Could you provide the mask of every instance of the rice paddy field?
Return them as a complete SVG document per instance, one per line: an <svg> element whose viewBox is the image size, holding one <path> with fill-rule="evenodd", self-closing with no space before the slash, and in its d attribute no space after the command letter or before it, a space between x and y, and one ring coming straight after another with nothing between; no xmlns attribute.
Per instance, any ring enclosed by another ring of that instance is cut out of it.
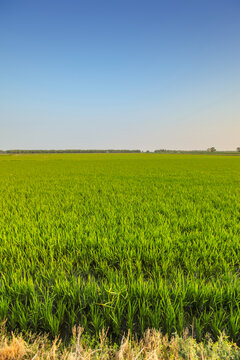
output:
<svg viewBox="0 0 240 360"><path fill-rule="evenodd" d="M129 330L140 337L150 327L169 334L182 334L187 327L200 342L207 333L214 339L223 331L235 342L240 343L240 156L131 154L44 154L40 155L0 155L0 320L6 320L7 330L40 333L46 333L53 337L58 335L69 339L74 325L81 325L90 336L97 336L102 328L108 329L108 334L116 342Z"/></svg>

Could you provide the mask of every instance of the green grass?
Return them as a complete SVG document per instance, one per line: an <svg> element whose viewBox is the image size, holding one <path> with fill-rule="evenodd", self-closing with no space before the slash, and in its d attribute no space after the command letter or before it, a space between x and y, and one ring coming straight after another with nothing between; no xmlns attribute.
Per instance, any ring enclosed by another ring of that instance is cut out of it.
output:
<svg viewBox="0 0 240 360"><path fill-rule="evenodd" d="M103 328L109 328L109 333L114 340L119 339L127 329L141 336L147 328L155 328L169 334L176 332L181 335L184 328L193 328L194 334L199 341L208 333L215 339L222 330L234 341L240 342L240 280L239 276L240 252L240 158L232 156L134 154L79 154L45 155L0 155L0 319L7 319L8 330L47 332L53 337L59 333L64 337L70 336L73 325L81 324L87 334L96 335Z"/></svg>

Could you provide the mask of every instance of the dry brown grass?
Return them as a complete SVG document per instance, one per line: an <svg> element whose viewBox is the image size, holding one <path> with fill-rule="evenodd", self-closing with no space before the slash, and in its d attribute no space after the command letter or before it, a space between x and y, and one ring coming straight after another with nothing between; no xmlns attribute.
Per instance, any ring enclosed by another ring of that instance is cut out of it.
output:
<svg viewBox="0 0 240 360"><path fill-rule="evenodd" d="M6 341L2 344L1 343L0 354L0 360L18 360L23 359L26 354L26 348L24 340L21 338L15 338L14 335L10 342Z"/></svg>
<svg viewBox="0 0 240 360"><path fill-rule="evenodd" d="M62 346L61 341L57 338L52 342L45 336L37 336L29 335L28 340L21 335L16 336L12 334L8 337L3 327L0 332L0 360L101 360L175 360L179 360L183 359L192 360L199 359L203 360L232 359L240 359L240 349L234 344L228 341L226 337L221 335L217 342L213 342L209 339L206 343L199 343L185 332L184 337L174 336L170 338L166 335L162 335L161 332L154 330L147 330L142 339L138 341L131 338L130 333L122 339L120 346L109 344L107 332L103 330L99 336L99 341L97 346L91 346L87 340L82 338L83 328L73 328L73 336L72 343L67 347Z"/></svg>

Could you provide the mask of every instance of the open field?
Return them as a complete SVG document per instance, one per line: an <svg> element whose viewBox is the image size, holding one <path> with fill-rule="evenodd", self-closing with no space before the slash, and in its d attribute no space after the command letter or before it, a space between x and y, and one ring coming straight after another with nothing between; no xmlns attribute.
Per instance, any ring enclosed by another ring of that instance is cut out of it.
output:
<svg viewBox="0 0 240 360"><path fill-rule="evenodd" d="M53 337L60 333L64 337L70 336L74 325L81 325L87 334L97 335L102 328L109 329L110 336L118 341L128 329L141 336L147 328L155 328L169 334L177 332L181 335L184 328L191 328L198 341L208 333L216 339L222 330L234 341L240 342L240 280L239 276L240 252L240 158L236 156L125 154L43 154L39 155L4 155L0 157L0 319L6 319L8 330L46 332Z"/></svg>

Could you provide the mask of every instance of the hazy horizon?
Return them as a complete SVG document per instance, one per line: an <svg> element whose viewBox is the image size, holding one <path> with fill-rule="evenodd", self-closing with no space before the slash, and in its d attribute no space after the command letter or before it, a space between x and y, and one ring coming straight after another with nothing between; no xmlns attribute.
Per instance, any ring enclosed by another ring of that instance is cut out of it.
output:
<svg viewBox="0 0 240 360"><path fill-rule="evenodd" d="M219 150L235 150L240 144L240 21L240 1L214 0L210 2L206 0L193 2L187 1L122 1L116 2L91 0L87 2L72 0L31 2L26 0L20 2L0 0L0 40L1 44L0 69L0 149L139 149L143 151L161 149L184 150L204 150L212 146Z"/></svg>

